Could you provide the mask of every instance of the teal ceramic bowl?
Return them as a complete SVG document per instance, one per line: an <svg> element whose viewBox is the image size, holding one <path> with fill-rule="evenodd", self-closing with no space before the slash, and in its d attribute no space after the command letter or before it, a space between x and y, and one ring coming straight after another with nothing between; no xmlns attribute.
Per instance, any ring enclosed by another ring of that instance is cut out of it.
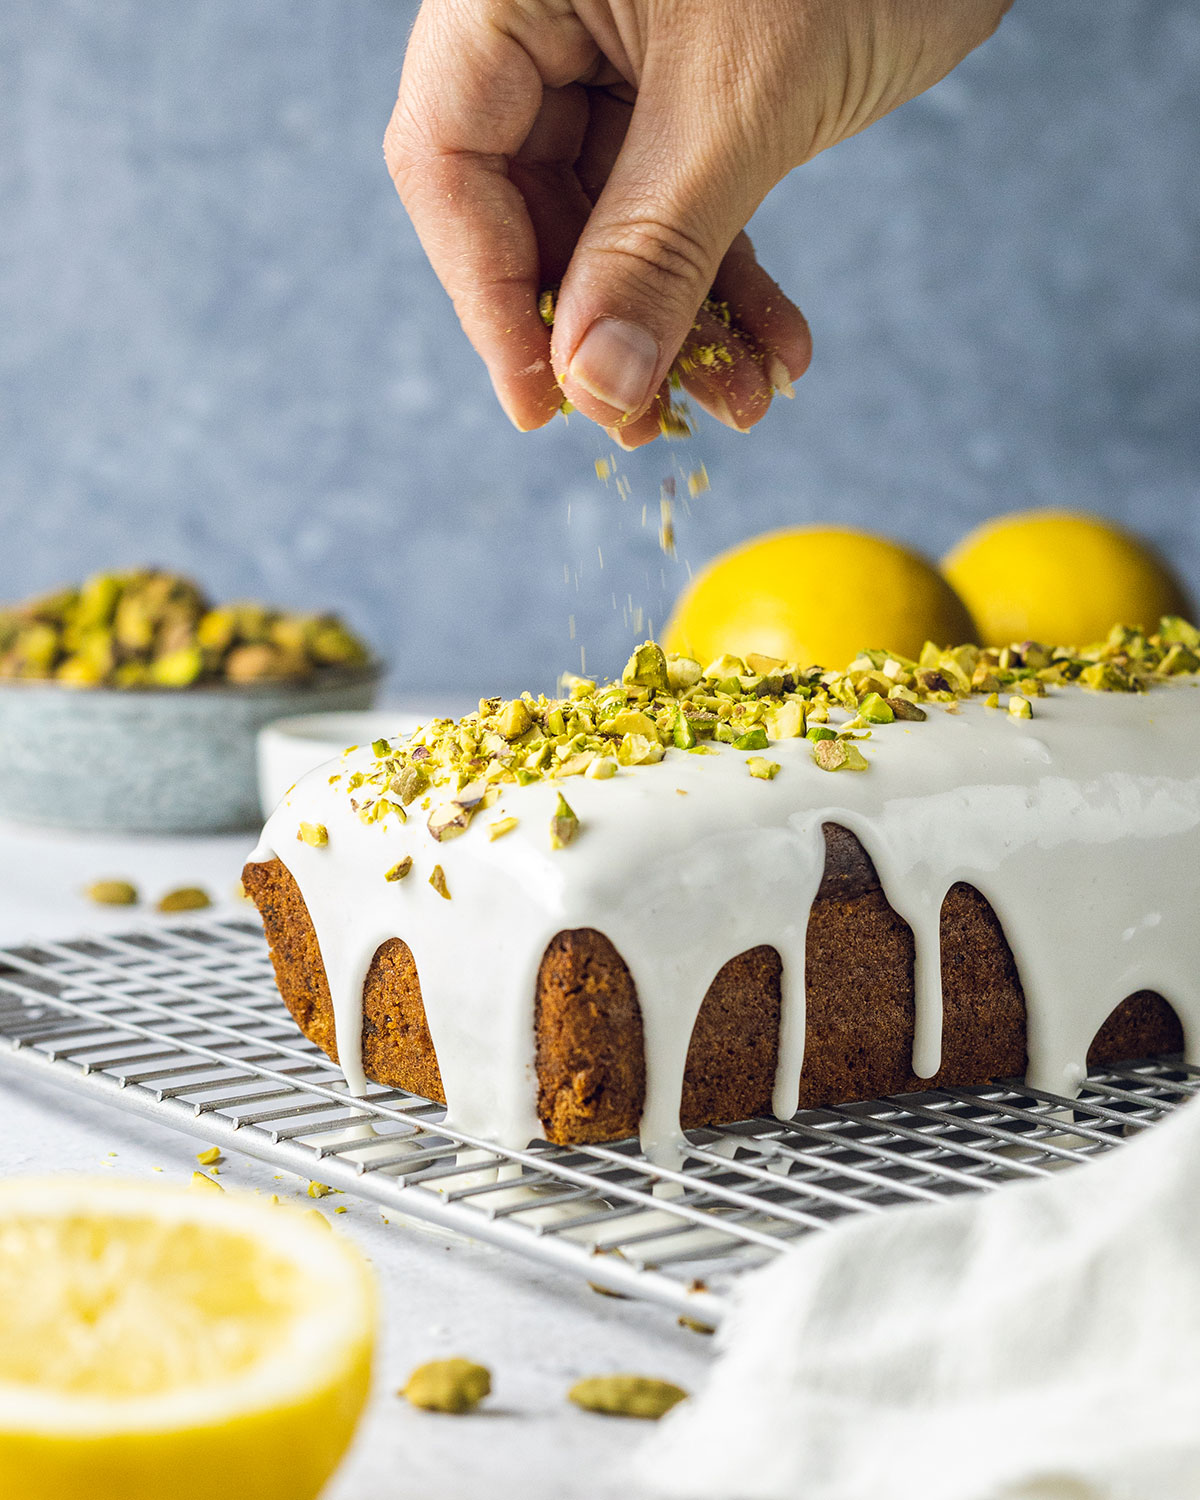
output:
<svg viewBox="0 0 1200 1500"><path fill-rule="evenodd" d="M179 690L74 688L43 681L0 681L0 818L80 830L173 834L248 830L260 825L256 769L256 737L260 728L277 719L298 714L367 709L373 705L383 668L374 664L360 669L330 669L303 683L211 684Z"/></svg>

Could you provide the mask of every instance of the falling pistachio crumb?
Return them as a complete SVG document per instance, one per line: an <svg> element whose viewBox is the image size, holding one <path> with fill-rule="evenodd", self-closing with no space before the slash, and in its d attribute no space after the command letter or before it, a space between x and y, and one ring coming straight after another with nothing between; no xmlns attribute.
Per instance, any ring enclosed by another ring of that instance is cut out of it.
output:
<svg viewBox="0 0 1200 1500"><path fill-rule="evenodd" d="M463 1358L451 1358L427 1362L415 1368L398 1394L421 1409L459 1415L472 1412L491 1391L491 1374L485 1366Z"/></svg>
<svg viewBox="0 0 1200 1500"><path fill-rule="evenodd" d="M595 461L595 471L598 479L602 481L607 481L611 475L611 467L608 459L604 458L600 458Z"/></svg>
<svg viewBox="0 0 1200 1500"><path fill-rule="evenodd" d="M221 1161L222 1157L219 1147L211 1147L197 1154L196 1159L201 1166L211 1166Z"/></svg>
<svg viewBox="0 0 1200 1500"><path fill-rule="evenodd" d="M314 824L301 821L297 835L297 840L313 847L322 847L328 844L329 836L327 827L323 824Z"/></svg>
<svg viewBox="0 0 1200 1500"><path fill-rule="evenodd" d="M514 830L518 826L519 820L514 816L508 816L499 819L488 826L488 834L489 840L494 841Z"/></svg>
<svg viewBox="0 0 1200 1500"><path fill-rule="evenodd" d="M402 880L411 872L413 865L412 856L406 856L385 872L385 880L389 882L396 882Z"/></svg>
<svg viewBox="0 0 1200 1500"><path fill-rule="evenodd" d="M442 866L438 864L434 868L429 878L429 883L444 899L451 900L451 895Z"/></svg>
<svg viewBox="0 0 1200 1500"><path fill-rule="evenodd" d="M98 904L109 905L135 905L139 899L138 891L135 885L125 880L105 879L92 882L85 888L84 893L88 899Z"/></svg>
<svg viewBox="0 0 1200 1500"><path fill-rule="evenodd" d="M156 909L162 913L172 913L193 910L202 910L211 906L212 902L207 892L197 887L185 887L172 890L164 894L156 904Z"/></svg>

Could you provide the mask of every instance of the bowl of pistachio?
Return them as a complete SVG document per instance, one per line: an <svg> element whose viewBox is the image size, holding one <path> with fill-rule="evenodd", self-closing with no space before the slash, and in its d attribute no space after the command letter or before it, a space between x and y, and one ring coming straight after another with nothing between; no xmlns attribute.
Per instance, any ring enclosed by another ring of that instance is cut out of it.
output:
<svg viewBox="0 0 1200 1500"><path fill-rule="evenodd" d="M364 644L336 615L292 613L256 602L212 603L194 581L180 575L149 568L94 576L80 585L0 608L0 818L78 829L162 833L211 832L254 828L259 821L254 740L263 725L292 714L370 709L383 668Z"/></svg>

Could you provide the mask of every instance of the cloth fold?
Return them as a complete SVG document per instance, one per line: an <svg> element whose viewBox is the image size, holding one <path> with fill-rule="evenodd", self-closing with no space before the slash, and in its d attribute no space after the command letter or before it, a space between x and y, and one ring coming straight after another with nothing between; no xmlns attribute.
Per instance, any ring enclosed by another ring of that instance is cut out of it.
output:
<svg viewBox="0 0 1200 1500"><path fill-rule="evenodd" d="M705 1391L670 1414L636 1456L638 1482L656 1495L705 1500L1193 1500L1200 1494L1200 1100L1101 1158L1043 1179L937 1205L894 1210L814 1235L747 1280L718 1338L719 1357Z"/></svg>

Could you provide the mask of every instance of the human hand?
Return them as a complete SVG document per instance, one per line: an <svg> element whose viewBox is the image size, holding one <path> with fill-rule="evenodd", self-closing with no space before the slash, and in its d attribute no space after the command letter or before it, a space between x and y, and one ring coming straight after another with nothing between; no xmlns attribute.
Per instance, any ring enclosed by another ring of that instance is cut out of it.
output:
<svg viewBox="0 0 1200 1500"><path fill-rule="evenodd" d="M743 227L768 191L790 170L933 85L993 31L1012 0L425 0L416 20L384 149L389 169L419 236L513 423L523 431L544 425L566 400L630 448L658 436L671 366L700 405L731 427L745 432L808 366L812 345L804 316L760 267ZM540 293L558 286L552 332L538 313Z"/></svg>

